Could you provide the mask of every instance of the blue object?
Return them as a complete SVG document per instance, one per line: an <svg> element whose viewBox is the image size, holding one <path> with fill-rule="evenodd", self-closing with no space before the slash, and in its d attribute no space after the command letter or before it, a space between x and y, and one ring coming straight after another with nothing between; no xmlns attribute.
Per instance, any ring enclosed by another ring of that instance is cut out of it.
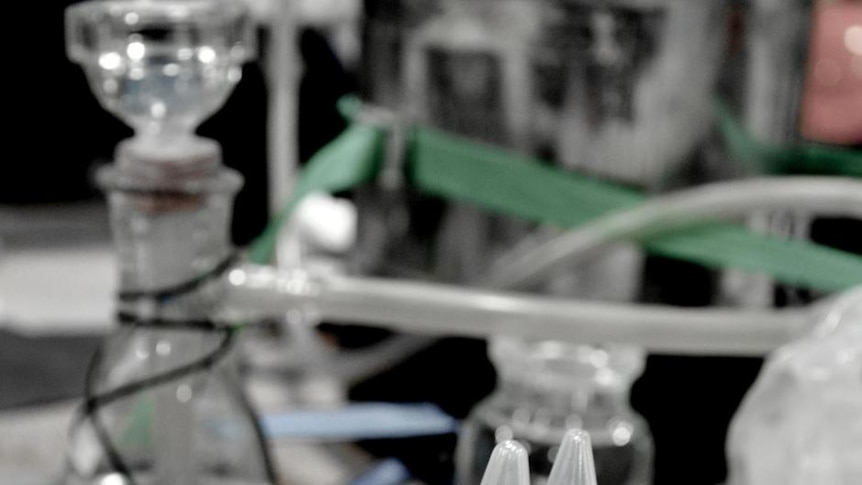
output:
<svg viewBox="0 0 862 485"><path fill-rule="evenodd" d="M268 414L262 417L261 422L264 432L269 439L305 439L335 441L352 441L372 439L390 439L438 435L458 432L458 422L433 404L357 403L331 410L300 410L279 414Z"/></svg>
<svg viewBox="0 0 862 485"><path fill-rule="evenodd" d="M411 476L407 468L398 459L390 458L377 463L374 467L351 482L350 485L400 485L409 480Z"/></svg>

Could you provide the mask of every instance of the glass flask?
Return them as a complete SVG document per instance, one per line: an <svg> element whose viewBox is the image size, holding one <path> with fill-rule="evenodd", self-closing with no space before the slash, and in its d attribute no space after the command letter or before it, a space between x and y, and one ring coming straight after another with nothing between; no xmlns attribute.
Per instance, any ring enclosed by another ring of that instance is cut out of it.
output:
<svg viewBox="0 0 862 485"><path fill-rule="evenodd" d="M528 449L533 485L543 485L547 483L559 445L568 429L577 428L587 431L592 441L598 485L646 485L651 483L652 457L652 441L645 421L630 408L628 401L630 386L643 370L644 354L637 349L615 346L596 347L550 341L497 338L491 341L490 354L498 373L498 389L476 407L464 425L457 452L457 485L477 485L494 446L500 442L514 438Z"/></svg>
<svg viewBox="0 0 862 485"><path fill-rule="evenodd" d="M523 151L529 122L527 53L536 18L534 5L529 2L506 0L450 0L444 3L441 13L427 20L408 39L404 57L405 107L408 118L456 134L503 147ZM424 259L432 278L449 282L475 281L491 260L528 232L530 225L513 219L489 215L469 204L438 201L425 204L424 223L434 221L430 239L433 243Z"/></svg>
<svg viewBox="0 0 862 485"><path fill-rule="evenodd" d="M706 0L538 0L542 7L542 27L531 50L533 152L540 153L561 165L627 184L654 190L661 187L671 172L689 159L709 134L713 96L724 50L726 26L725 2Z"/></svg>
<svg viewBox="0 0 862 485"><path fill-rule="evenodd" d="M535 6L522 0L447 0L441 13L422 24L409 39L405 54L405 104L412 118L448 131L498 145L515 149L524 149L523 134L527 132L529 107L528 48L536 27L537 15Z"/></svg>
<svg viewBox="0 0 862 485"><path fill-rule="evenodd" d="M70 430L65 479L66 485L272 485L275 481L258 424L236 377L233 356L234 332L217 320L222 299L221 272L233 262L229 233L233 197L241 185L241 176L222 166L219 144L194 135L195 126L221 106L240 76L240 65L253 54L253 27L245 11L230 1L157 1L131 0L78 3L67 10L67 46L70 57L81 64L100 103L134 129L135 137L118 145L115 163L99 171L98 178L108 197L120 272L119 327L105 339L89 370L83 409Z"/></svg>
<svg viewBox="0 0 862 485"><path fill-rule="evenodd" d="M120 314L133 315L142 322L155 320L181 323L142 325L136 320L123 323L104 341L100 358L95 361L89 377L90 397L121 395L86 413L73 425L68 450L67 485L127 484L230 485L270 484L268 459L253 415L235 373L230 330L204 326L218 309L222 288L216 281L191 294L164 301L154 297L119 303ZM205 180L196 175L195 183L177 183L170 195L141 193L143 181L112 167L100 172L100 180L109 197L113 227L119 258L121 288L125 291L142 291L173 286L196 278L218 266L231 253L228 234L233 195L240 185L240 176L228 171L217 171ZM179 371L180 375L125 393L139 383Z"/></svg>

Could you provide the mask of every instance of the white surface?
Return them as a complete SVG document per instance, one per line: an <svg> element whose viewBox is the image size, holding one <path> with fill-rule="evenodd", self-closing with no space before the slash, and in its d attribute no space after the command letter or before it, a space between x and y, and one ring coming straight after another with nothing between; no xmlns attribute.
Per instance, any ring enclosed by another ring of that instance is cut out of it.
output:
<svg viewBox="0 0 862 485"><path fill-rule="evenodd" d="M0 484L5 485L45 484L50 483L48 479L59 475L62 471L65 453L66 435L73 417L76 403L62 404L0 413Z"/></svg>
<svg viewBox="0 0 862 485"><path fill-rule="evenodd" d="M94 244L64 249L51 248L10 250L0 254L0 326L12 326L19 330L34 333L59 331L65 333L98 330L108 327L112 319L116 281L115 259L112 249L108 244Z"/></svg>

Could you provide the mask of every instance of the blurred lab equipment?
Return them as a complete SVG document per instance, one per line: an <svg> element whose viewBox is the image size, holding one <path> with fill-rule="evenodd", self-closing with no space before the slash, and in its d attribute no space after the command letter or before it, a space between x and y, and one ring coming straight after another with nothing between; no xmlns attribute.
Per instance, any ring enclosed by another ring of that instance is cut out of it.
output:
<svg viewBox="0 0 862 485"><path fill-rule="evenodd" d="M792 485L825 484L846 485L858 483L862 478L862 412L862 289L857 289L833 300L818 322L804 338L780 348L770 355L759 377L741 405L732 424L728 440L728 453L731 471L728 483L732 485Z"/></svg>
<svg viewBox="0 0 862 485"><path fill-rule="evenodd" d="M754 135L765 141L784 143L798 140L803 86L805 76L813 0L752 0L748 6L749 11L745 27L745 51L746 59L744 75L743 109L746 128Z"/></svg>
<svg viewBox="0 0 862 485"><path fill-rule="evenodd" d="M503 440L493 448L486 468L479 483L485 485L597 485L596 473L590 434L580 429L575 428L568 430L548 453L548 460L554 463L548 480L530 480L530 464L527 448L517 440Z"/></svg>
<svg viewBox="0 0 862 485"><path fill-rule="evenodd" d="M718 2L616 1L493 1L474 0L444 2L440 11L403 34L402 111L412 119L478 140L543 158L557 165L654 191L671 185L672 174L694 158L709 132L713 94L725 39L726 8ZM550 228L533 226L510 218L480 214L471 205L446 203L409 193L389 200L379 212L398 214L360 230L360 242L370 233L388 230L398 248L365 258L363 268L399 267L402 273L427 274L436 279L453 282L475 282L490 263L510 246L540 241L555 232ZM540 291L594 299L622 301L634 299L639 289L641 258L637 251L622 247L551 279ZM409 252L402 248L419 246L410 234L431 232L432 245ZM373 214L373 205L359 199L362 214ZM368 251L360 243L359 252Z"/></svg>
<svg viewBox="0 0 862 485"><path fill-rule="evenodd" d="M594 459L594 450L590 434L580 429L572 429L567 431L562 440L549 477L548 485L597 485L596 473Z"/></svg>
<svg viewBox="0 0 862 485"><path fill-rule="evenodd" d="M404 109L410 119L497 146L524 152L529 119L528 72L527 65L529 41L537 25L537 11L529 2L468 0L446 2L442 13L428 19L409 36L404 54ZM440 208L439 221L431 251L432 274L443 281L468 282L475 280L489 260L504 247L524 237L530 227L522 222L482 213L469 204L451 203Z"/></svg>
<svg viewBox="0 0 862 485"><path fill-rule="evenodd" d="M711 102L724 38L722 27L723 5L715 2L580 2L576 1L500 2L476 1L448 3L446 12L419 27L410 39L405 61L406 103L415 119L462 135L544 158L560 166L654 190L666 185L670 173L692 157L709 131ZM497 432L512 428L515 438L530 440L534 475L548 477L547 449L555 445L566 419L604 420L588 424L588 429L604 432L598 457L602 484L648 483L652 448L647 428L628 406L627 390L638 371L612 400L622 411L604 409L604 398L592 398L595 384L573 363L567 370L541 349L582 356L629 353L643 365L639 349L604 349L559 342L517 342L510 339L505 344L491 340L492 358L501 373L499 393L474 411L474 431L462 434L459 481L474 485ZM553 231L538 231L529 239L530 226L506 219L489 217L470 206L452 205L445 210L439 232L436 264L447 281L473 281L512 245L532 246L553 235ZM641 255L629 247L602 253L579 267L558 265L556 274L531 287L547 293L607 301L630 301L637 297ZM525 375L512 385L511 369L502 368L499 346L509 349L507 358L519 362L524 358L544 373L555 368L560 389L545 389ZM630 428L632 441L610 440L614 418Z"/></svg>
<svg viewBox="0 0 862 485"><path fill-rule="evenodd" d="M580 260L615 241L641 241L765 207L791 207L858 214L862 205L858 182L825 179L773 180L716 184L642 205L642 196L616 188L579 223L593 223L566 235L550 229L526 246L512 247L535 228L535 222L502 220L462 201L436 204L423 243L433 242L425 257L387 272L374 265L401 263L381 251L357 275L310 258L324 252L341 252L352 234L352 211L336 211L350 219L335 237L307 226L303 248L275 242L281 225L307 194L351 189L380 175L372 190L382 192L383 231L371 235L379 241L410 225L400 218L413 200L402 193L419 161L406 157L434 132L409 129L416 120L514 150L552 153L551 162L572 169L585 167L566 165L565 132L543 137L531 132L572 123L569 130L589 132L587 145L605 129L633 142L638 168L629 179L611 169L631 157L614 155L589 173L651 189L699 144L714 66L711 61L689 73L659 69L671 55L663 46L686 45L688 59L711 58L722 39L707 19L721 8L701 2L547 2L445 2L439 14L429 16L404 41L407 108L402 114L367 110L321 158L336 152L339 171L327 180L329 165L310 162L284 212L265 235L264 252L251 251L253 264L240 264L226 241L231 199L242 181L221 165L218 144L192 135L197 124L220 106L240 76L239 65L251 56L254 44L247 15L234 4L196 0L87 2L69 11L69 55L82 64L102 104L135 127L136 137L120 145L115 166L102 170L99 181L108 193L121 263L120 329L107 340L92 369L82 416L75 424L70 445L69 485L88 485L101 477L121 483L275 483L259 427L235 379L231 349L240 323L296 315L300 326L330 319L420 333L492 337L492 355L501 373L501 389L473 413L460 447L466 485L473 485L495 441L514 437L528 443L536 480L554 485L565 473L556 471L570 461L549 458L565 430L575 425L589 430L597 447L595 467L602 484L640 485L649 483L651 441L645 423L627 405L630 384L642 372L644 352L758 355L794 339L807 316L806 312L691 310L607 302L632 299L631 291L608 297L608 289L589 277L584 286L542 285L555 277L556 264ZM644 85L664 89L685 79L692 84L673 93L689 100L659 111L679 122L681 138L661 147L659 158L637 127L650 127L638 107L655 99L637 94ZM555 91L563 116L536 108L534 85L539 71L570 75L561 87L552 73L538 92ZM712 242L707 251L718 254L742 230L721 226L694 234ZM560 52L549 48L559 18L566 20L556 31L587 33ZM459 283L484 282L489 289L370 277L371 273ZM300 267L265 267L275 252L299 254ZM632 283L634 272L606 270L607 275ZM502 157L478 150L458 161ZM521 273L513 263L538 260L544 263ZM510 293L501 289L526 287L546 295ZM531 118L537 110L553 122L542 125ZM841 290L852 277L838 283L828 277L820 279ZM358 200L359 215L376 209ZM592 289L602 302L583 302ZM584 98L569 83L595 95ZM564 171L548 172L548 177L569 177ZM597 182L590 193L603 193Z"/></svg>
<svg viewBox="0 0 862 485"><path fill-rule="evenodd" d="M546 154L564 166L634 185L658 189L666 186L668 177L690 158L706 137L710 124L711 98L720 67L726 33L724 29L727 8L723 2L706 1L616 0L604 2L552 0L544 2L543 27L532 51L534 127L541 128L534 135L537 152Z"/></svg>
<svg viewBox="0 0 862 485"><path fill-rule="evenodd" d="M836 2L817 2L814 10L811 31L811 40L802 107L801 133L807 139L837 145L858 146L862 144L862 75L862 6L859 2L844 0Z"/></svg>
<svg viewBox="0 0 862 485"><path fill-rule="evenodd" d="M494 447L480 483L482 485L530 485L529 464L527 457L527 452L524 446L513 440L505 440Z"/></svg>
<svg viewBox="0 0 862 485"><path fill-rule="evenodd" d="M241 65L255 54L254 32L247 12L233 2L196 0L156 2L142 1L85 2L67 9L67 47L70 58L81 64L101 105L133 127L136 135L118 146L115 165L100 170L99 182L108 195L120 270L119 327L99 348L88 373L84 406L71 431L66 481L71 485L88 485L110 481L132 484L187 484L196 483L257 484L274 483L259 427L228 360L220 361L219 357L230 352L233 332L211 321L211 309L218 304L221 292L200 273L232 262L228 233L233 196L241 185L241 177L221 165L219 144L193 134L198 124L220 107L241 77ZM185 295L188 285L207 287L192 295ZM184 377L176 380L173 375L184 368Z"/></svg>
<svg viewBox="0 0 862 485"><path fill-rule="evenodd" d="M544 483L552 477L555 452L566 430L572 427L583 428L592 439L599 483L611 485L645 485L650 483L652 446L646 422L629 407L629 389L643 368L644 352L636 348L614 345L597 347L552 341L537 341L497 338L492 341L490 352L499 374L498 389L474 410L465 425L458 451L458 484L474 484L479 482L479 475L494 444L511 438L528 444L533 483Z"/></svg>
<svg viewBox="0 0 862 485"><path fill-rule="evenodd" d="M403 76L405 57L405 45L410 33L430 17L437 14L444 2L437 0L365 0L362 34L363 61L362 84L363 97L379 105L398 110L404 100L404 87Z"/></svg>

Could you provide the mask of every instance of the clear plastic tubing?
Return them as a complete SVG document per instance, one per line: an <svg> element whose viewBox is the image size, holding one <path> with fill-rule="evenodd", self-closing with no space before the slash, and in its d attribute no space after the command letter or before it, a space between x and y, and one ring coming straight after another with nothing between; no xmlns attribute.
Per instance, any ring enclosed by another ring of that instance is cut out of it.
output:
<svg viewBox="0 0 862 485"><path fill-rule="evenodd" d="M570 265L587 259L606 249L609 243L652 236L714 220L745 216L762 209L799 210L820 214L856 216L862 218L862 182L850 179L833 177L778 177L710 184L656 198L632 209L611 214L583 227L570 231L539 245L524 249L517 249L499 259L488 276L480 282L481 286L497 288L520 288L540 281L562 265Z"/></svg>
<svg viewBox="0 0 862 485"><path fill-rule="evenodd" d="M539 334L562 340L585 342L621 342L639 345L651 351L684 354L761 355L792 339L805 324L806 312L764 312L666 308L657 306L593 303L528 296L500 292L416 282L344 277L312 278L305 274L251 266L233 269L229 274L229 305L243 315L276 315L301 308L325 318L339 318L358 323L381 325L417 333L487 336L501 333L524 336ZM578 260L612 241L672 230L708 219L733 217L764 208L796 209L826 213L862 215L862 183L852 180L815 177L795 177L714 184L659 198L642 206L607 217L583 229L567 233L519 257L488 279L494 286L513 286L533 281L555 265Z"/></svg>
<svg viewBox="0 0 862 485"><path fill-rule="evenodd" d="M291 311L306 311L317 317L381 326L415 333L446 334L480 337L502 334L516 336L542 335L550 339L591 343L623 342L640 346L650 351L702 355L761 355L789 341L804 328L808 316L803 311L777 312L679 309L659 306L612 304L557 299L411 281L331 276L316 279L303 272L293 272L258 266L242 266L228 272L227 306L231 311L228 317L255 318L284 314Z"/></svg>

